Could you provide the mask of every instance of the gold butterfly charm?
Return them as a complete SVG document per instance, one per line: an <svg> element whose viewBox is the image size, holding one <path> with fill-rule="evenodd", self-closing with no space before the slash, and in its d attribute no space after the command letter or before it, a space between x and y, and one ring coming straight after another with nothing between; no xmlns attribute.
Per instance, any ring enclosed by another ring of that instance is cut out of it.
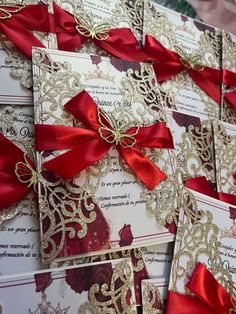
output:
<svg viewBox="0 0 236 314"><path fill-rule="evenodd" d="M175 46L175 49L177 53L180 57L180 62L187 68L191 70L199 71L203 71L204 70L203 61L201 56L197 54L189 54L184 51L181 47L177 46Z"/></svg>
<svg viewBox="0 0 236 314"><path fill-rule="evenodd" d="M3 20L8 19L12 17L12 14L14 14L18 12L25 7L25 5L19 4L20 5L14 4L7 4L3 5L0 5L0 20Z"/></svg>
<svg viewBox="0 0 236 314"><path fill-rule="evenodd" d="M93 39L102 40L100 41L106 40L109 36L109 31L111 27L109 23L104 23L106 22L100 23L95 23L90 16L85 14L84 15L80 15L76 14L75 20L77 24L76 28L79 33L84 36L89 38L90 37Z"/></svg>
<svg viewBox="0 0 236 314"><path fill-rule="evenodd" d="M119 126L121 127L116 126L116 122L111 118L110 118L100 109L98 109L98 119L101 126L98 130L100 136L107 142L111 144L120 145L124 148L128 148L133 147L136 143L135 135L137 135L139 131L140 127L136 126L135 125L135 129L134 133L130 134L124 133L131 127Z"/></svg>
<svg viewBox="0 0 236 314"><path fill-rule="evenodd" d="M21 183L28 184L28 187L34 186L34 190L36 190L36 185L38 181L38 178L37 173L30 164L27 158L27 154L25 152L24 157L25 162L18 162L16 165L15 169L15 173L18 179Z"/></svg>

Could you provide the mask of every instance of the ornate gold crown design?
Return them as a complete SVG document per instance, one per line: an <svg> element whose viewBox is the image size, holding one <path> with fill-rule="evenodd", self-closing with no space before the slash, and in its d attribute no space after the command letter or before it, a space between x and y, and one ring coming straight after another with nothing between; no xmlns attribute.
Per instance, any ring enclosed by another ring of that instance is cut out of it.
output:
<svg viewBox="0 0 236 314"><path fill-rule="evenodd" d="M51 304L52 303L47 301L47 296L44 292L42 295L42 301L39 305L38 303L38 307L33 313L29 308L29 313L27 314L67 314L70 307L70 306L64 309L62 309L60 308L60 304L58 303L57 307L54 308Z"/></svg>
<svg viewBox="0 0 236 314"><path fill-rule="evenodd" d="M221 238L231 238L236 239L236 221L235 223L234 221L233 226L232 225L229 229L225 228L225 230L221 230Z"/></svg>
<svg viewBox="0 0 236 314"><path fill-rule="evenodd" d="M86 74L84 74L84 77L86 81L93 80L93 79L97 79L107 81L114 83L115 83L115 76L111 76L111 75L105 73L97 66L96 70L90 72Z"/></svg>
<svg viewBox="0 0 236 314"><path fill-rule="evenodd" d="M178 31L179 30L187 33L193 37L195 37L195 35L194 31L191 30L186 24L185 22L183 25L181 25L177 26Z"/></svg>

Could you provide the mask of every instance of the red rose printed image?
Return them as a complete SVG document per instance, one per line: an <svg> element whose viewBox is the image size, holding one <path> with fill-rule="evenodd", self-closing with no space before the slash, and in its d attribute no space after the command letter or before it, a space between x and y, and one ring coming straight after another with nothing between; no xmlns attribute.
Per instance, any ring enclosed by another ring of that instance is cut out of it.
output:
<svg viewBox="0 0 236 314"><path fill-rule="evenodd" d="M188 131L189 126L192 125L199 128L201 127L201 122L200 118L192 116L187 115L179 112L173 112L173 118L177 124L181 127L185 127L186 131Z"/></svg>
<svg viewBox="0 0 236 314"><path fill-rule="evenodd" d="M230 219L231 219L235 220L236 218L236 208L234 207L229 207L230 215Z"/></svg>
<svg viewBox="0 0 236 314"><path fill-rule="evenodd" d="M44 273L39 273L34 275L35 282L36 286L36 292L44 292L47 287L49 287L52 282L51 273L52 272L48 272Z"/></svg>
<svg viewBox="0 0 236 314"><path fill-rule="evenodd" d="M166 223L165 228L169 230L168 231L172 234L176 234L177 228L176 224L174 223L176 222L171 222L173 223Z"/></svg>
<svg viewBox="0 0 236 314"><path fill-rule="evenodd" d="M64 272L66 272L65 280L72 290L80 294L85 291L88 291L90 287L90 280L89 282L90 276L90 268L92 267L79 267L81 268L68 269Z"/></svg>
<svg viewBox="0 0 236 314"><path fill-rule="evenodd" d="M131 225L129 224L124 224L124 225L120 231L119 232L120 241L119 242L120 247L128 246L132 244L133 240L133 237L131 229Z"/></svg>

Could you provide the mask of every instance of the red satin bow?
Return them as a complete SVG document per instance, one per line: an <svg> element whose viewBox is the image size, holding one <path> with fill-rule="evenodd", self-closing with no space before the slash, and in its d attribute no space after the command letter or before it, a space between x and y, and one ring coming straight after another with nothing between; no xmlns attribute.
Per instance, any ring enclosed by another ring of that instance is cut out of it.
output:
<svg viewBox="0 0 236 314"><path fill-rule="evenodd" d="M29 30L34 30L42 32L47 32L51 31L51 25L48 10L48 6L43 4L33 5L27 5L27 6L20 4L16 5L12 4L6 5L0 5L0 29L6 36L23 55L30 59L32 58L32 46L41 47L45 47Z"/></svg>
<svg viewBox="0 0 236 314"><path fill-rule="evenodd" d="M217 85L221 83L221 71L219 70L199 65L202 68L199 70L192 68L189 60L185 60L182 56L178 55L177 53L166 48L151 35L146 35L144 49L149 56L149 60L155 62L153 66L158 82L162 82L169 79L178 74L184 70L187 70L192 79L205 93L219 104L220 104L221 100L220 88Z"/></svg>
<svg viewBox="0 0 236 314"><path fill-rule="evenodd" d="M69 51L75 51L81 47L89 38L94 42L94 44L116 57L126 61L134 61L139 62L147 60L147 55L139 48L139 44L132 32L129 28L123 28L111 29L107 32L108 36L105 40L99 40L90 36L86 36L79 33L77 29L78 23L73 15L64 10L54 3L54 13L56 30L58 45L59 49ZM88 32L88 28L84 30Z"/></svg>
<svg viewBox="0 0 236 314"><path fill-rule="evenodd" d="M236 313L236 306L235 299L222 287L208 270L203 264L199 263L196 267L193 273L189 282L186 286L195 296L184 295L171 291L168 292L167 304L166 309L166 314L231 314Z"/></svg>
<svg viewBox="0 0 236 314"><path fill-rule="evenodd" d="M86 168L92 165L101 159L107 154L111 147L115 144L121 156L135 174L150 190L154 189L159 182L166 179L166 175L151 161L142 153L139 147L158 148L173 148L173 141L170 131L166 126L164 122L159 122L147 127L133 127L120 133L115 129L101 112L94 101L87 92L83 91L68 102L64 107L89 129L85 129L72 127L47 125L36 125L36 147L38 151L53 150L60 150L69 149L69 151L45 163L44 167L55 172L61 176L68 178L74 177Z"/></svg>
<svg viewBox="0 0 236 314"><path fill-rule="evenodd" d="M17 147L17 146L7 139L4 135L0 133L0 182L0 210L8 208L12 205L20 201L32 190L33 186L22 182L18 178L16 171L18 171L18 175L22 175L27 183L32 175L30 171L30 167L34 168L34 164L30 159L26 159L24 152ZM18 170L17 168L17 164L19 165ZM27 162L29 166L27 167Z"/></svg>
<svg viewBox="0 0 236 314"><path fill-rule="evenodd" d="M216 192L209 184L207 180L204 176L200 176L200 177L188 179L186 182L185 186L188 188L200 193L207 195L211 197L222 201L236 206L236 195L234 195L222 192Z"/></svg>
<svg viewBox="0 0 236 314"><path fill-rule="evenodd" d="M236 73L230 72L232 71L224 70L223 71L223 82L225 85L229 85L235 87L236 87ZM228 102L231 106L232 108L236 110L236 91L231 91L233 92L226 92L224 93L224 97Z"/></svg>

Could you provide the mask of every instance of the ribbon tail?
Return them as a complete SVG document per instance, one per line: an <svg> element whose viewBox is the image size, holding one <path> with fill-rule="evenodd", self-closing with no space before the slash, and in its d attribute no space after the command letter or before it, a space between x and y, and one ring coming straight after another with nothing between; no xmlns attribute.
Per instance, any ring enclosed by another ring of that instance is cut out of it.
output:
<svg viewBox="0 0 236 314"><path fill-rule="evenodd" d="M166 174L164 173L136 147L128 148L124 148L119 145L118 149L122 157L129 166L134 173L142 182L149 190L153 190L159 183L167 178Z"/></svg>
<svg viewBox="0 0 236 314"><path fill-rule="evenodd" d="M143 62L147 60L148 56L139 46L139 44L136 38L132 32L129 28L120 28L116 29L109 30L109 35L108 39L103 41L94 39L94 43L101 48L116 57L125 61L136 62Z"/></svg>
<svg viewBox="0 0 236 314"><path fill-rule="evenodd" d="M222 201L230 204L236 206L236 195L231 194L222 192L217 193L219 194L219 199Z"/></svg>
<svg viewBox="0 0 236 314"><path fill-rule="evenodd" d="M224 95L225 100L227 101L234 110L236 110L236 91L231 91L233 92L226 92Z"/></svg>
<svg viewBox="0 0 236 314"><path fill-rule="evenodd" d="M166 148L173 149L174 147L173 138L170 129L167 127L165 122L158 122L154 124L146 127L142 127L140 128L138 133L135 137L136 141L136 145L139 147L160 148Z"/></svg>
<svg viewBox="0 0 236 314"><path fill-rule="evenodd" d="M79 143L79 139L76 146L71 150L43 164L43 167L56 173L60 176L66 178L64 179L69 179L74 177L80 173L83 170L87 168L102 159L107 153L111 146L103 140L99 138L94 138L87 142L83 143Z"/></svg>
<svg viewBox="0 0 236 314"><path fill-rule="evenodd" d="M162 62L154 63L153 66L154 71L156 76L157 82L160 83L164 81L168 80L175 76L181 72L185 69L183 65L179 62L171 61L167 62Z"/></svg>
<svg viewBox="0 0 236 314"><path fill-rule="evenodd" d="M205 176L199 176L201 177L192 178L187 180L185 184L186 187L197 192L201 193L213 198L218 199L218 193L215 191L213 189L209 184Z"/></svg>
<svg viewBox="0 0 236 314"><path fill-rule="evenodd" d="M218 86L209 80L204 74L204 69L203 71L199 71L189 70L189 73L191 77L196 84L198 86L211 98L217 103L220 104L221 102L221 94L219 86Z"/></svg>
<svg viewBox="0 0 236 314"><path fill-rule="evenodd" d="M200 300L194 297L177 293L169 290L168 294L166 307L165 312L167 314L220 314L220 312L217 312L209 307L204 303Z"/></svg>
<svg viewBox="0 0 236 314"><path fill-rule="evenodd" d="M28 30L18 22L14 20L9 19L3 22L0 22L0 30L4 32L6 36L23 55L30 59L32 58L32 46L44 48L45 46Z"/></svg>

